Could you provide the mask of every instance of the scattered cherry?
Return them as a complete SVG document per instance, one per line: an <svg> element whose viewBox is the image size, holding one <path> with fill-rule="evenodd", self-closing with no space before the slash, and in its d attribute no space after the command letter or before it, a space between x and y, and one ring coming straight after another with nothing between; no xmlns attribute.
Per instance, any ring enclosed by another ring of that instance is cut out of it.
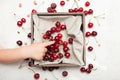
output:
<svg viewBox="0 0 120 80"><path fill-rule="evenodd" d="M85 9L84 14L87 15L88 13L87 9L86 11Z"/></svg>
<svg viewBox="0 0 120 80"><path fill-rule="evenodd" d="M91 73L91 69L87 68L86 71L87 73Z"/></svg>
<svg viewBox="0 0 120 80"><path fill-rule="evenodd" d="M94 68L93 67L93 64L89 64L88 67L90 69Z"/></svg>
<svg viewBox="0 0 120 80"><path fill-rule="evenodd" d="M83 67L81 67L80 70L81 72L85 72L87 70Z"/></svg>
<svg viewBox="0 0 120 80"><path fill-rule="evenodd" d="M63 54L61 53L59 53L58 56L59 59L63 58Z"/></svg>
<svg viewBox="0 0 120 80"><path fill-rule="evenodd" d="M73 38L69 38L68 40L69 44L73 44Z"/></svg>
<svg viewBox="0 0 120 80"><path fill-rule="evenodd" d="M62 24L61 27L62 30L66 29L66 25L64 24Z"/></svg>
<svg viewBox="0 0 120 80"><path fill-rule="evenodd" d="M36 13L37 11L34 9L32 9L32 13Z"/></svg>
<svg viewBox="0 0 120 80"><path fill-rule="evenodd" d="M88 25L89 28L92 28L94 24L91 22L89 22Z"/></svg>
<svg viewBox="0 0 120 80"><path fill-rule="evenodd" d="M57 33L59 34L57 35L59 39L62 38L62 34L61 33Z"/></svg>
<svg viewBox="0 0 120 80"><path fill-rule="evenodd" d="M61 24L58 20L55 24L57 28L60 28Z"/></svg>
<svg viewBox="0 0 120 80"><path fill-rule="evenodd" d="M63 50L65 52L66 52L70 49L68 47L64 47Z"/></svg>
<svg viewBox="0 0 120 80"><path fill-rule="evenodd" d="M30 38L31 38L31 33L28 33L27 37Z"/></svg>
<svg viewBox="0 0 120 80"><path fill-rule="evenodd" d="M65 55L66 58L69 58L70 57L70 53L68 52L66 52Z"/></svg>
<svg viewBox="0 0 120 80"><path fill-rule="evenodd" d="M90 45L88 48L88 51L92 51L93 49L92 45L91 47Z"/></svg>
<svg viewBox="0 0 120 80"><path fill-rule="evenodd" d="M90 2L88 0L86 3L85 1L85 5L87 8L90 4Z"/></svg>
<svg viewBox="0 0 120 80"><path fill-rule="evenodd" d="M94 36L98 35L97 34L97 32L96 31L92 31L91 35Z"/></svg>
<svg viewBox="0 0 120 80"><path fill-rule="evenodd" d="M83 12L83 8L81 6L78 10L78 12Z"/></svg>
<svg viewBox="0 0 120 80"><path fill-rule="evenodd" d="M35 79L39 79L40 78L40 74L39 73L35 73L34 76Z"/></svg>
<svg viewBox="0 0 120 80"><path fill-rule="evenodd" d="M63 6L65 5L65 1L61 0L63 1L60 1L60 5Z"/></svg>
<svg viewBox="0 0 120 80"><path fill-rule="evenodd" d="M21 27L23 23L21 22L23 21L18 21L17 24L20 28Z"/></svg>
<svg viewBox="0 0 120 80"><path fill-rule="evenodd" d="M25 20L27 19L23 18L22 17L21 22L25 23L27 21Z"/></svg>
<svg viewBox="0 0 120 80"><path fill-rule="evenodd" d="M62 76L66 77L68 74L68 72L67 71L63 71L62 74Z"/></svg>
<svg viewBox="0 0 120 80"><path fill-rule="evenodd" d="M57 7L56 3L52 3L51 6L52 9L55 9Z"/></svg>
<svg viewBox="0 0 120 80"><path fill-rule="evenodd" d="M91 35L91 33L90 32L86 32L86 37L92 36Z"/></svg>
<svg viewBox="0 0 120 80"><path fill-rule="evenodd" d="M91 9L89 9L88 13L91 14L93 14L93 10Z"/></svg>
<svg viewBox="0 0 120 80"><path fill-rule="evenodd" d="M22 46L22 44L23 44L21 40L18 40L16 43L19 45L17 46Z"/></svg>

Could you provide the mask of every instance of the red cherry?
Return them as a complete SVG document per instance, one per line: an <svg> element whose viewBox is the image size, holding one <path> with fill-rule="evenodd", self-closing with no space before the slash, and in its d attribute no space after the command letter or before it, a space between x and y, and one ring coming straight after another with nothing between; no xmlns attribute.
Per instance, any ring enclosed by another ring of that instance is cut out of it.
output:
<svg viewBox="0 0 120 80"><path fill-rule="evenodd" d="M88 25L89 28L92 28L94 24L91 22L89 22Z"/></svg>
<svg viewBox="0 0 120 80"><path fill-rule="evenodd" d="M32 9L32 13L36 13L37 11L34 9Z"/></svg>
<svg viewBox="0 0 120 80"><path fill-rule="evenodd" d="M64 47L67 47L68 43L69 42L64 41L63 44Z"/></svg>
<svg viewBox="0 0 120 80"><path fill-rule="evenodd" d="M60 1L60 5L63 6L65 5L65 1Z"/></svg>
<svg viewBox="0 0 120 80"><path fill-rule="evenodd" d="M89 64L88 67L90 69L94 68L93 67L93 64Z"/></svg>
<svg viewBox="0 0 120 80"><path fill-rule="evenodd" d="M83 67L81 67L80 70L81 72L85 72L87 70Z"/></svg>
<svg viewBox="0 0 120 80"><path fill-rule="evenodd" d="M83 8L81 6L78 10L78 12L83 12Z"/></svg>
<svg viewBox="0 0 120 80"><path fill-rule="evenodd" d="M17 46L22 46L22 44L23 44L21 40L18 40L16 43L19 45Z"/></svg>
<svg viewBox="0 0 120 80"><path fill-rule="evenodd" d="M53 40L53 36L50 36L49 38L52 42Z"/></svg>
<svg viewBox="0 0 120 80"><path fill-rule="evenodd" d="M90 45L88 48L88 51L92 51L93 49L92 45L91 47Z"/></svg>
<svg viewBox="0 0 120 80"><path fill-rule="evenodd" d="M66 52L65 55L66 58L69 58L70 57L70 53L68 52Z"/></svg>
<svg viewBox="0 0 120 80"><path fill-rule="evenodd" d="M52 27L51 29L51 33L57 32L56 31L56 27Z"/></svg>
<svg viewBox="0 0 120 80"><path fill-rule="evenodd" d="M57 28L60 28L61 24L58 20L55 24Z"/></svg>
<svg viewBox="0 0 120 80"><path fill-rule="evenodd" d="M44 34L43 37L43 39L47 39L48 38L47 34Z"/></svg>
<svg viewBox="0 0 120 80"><path fill-rule="evenodd" d="M66 25L64 24L62 24L61 27L62 30L66 29Z"/></svg>
<svg viewBox="0 0 120 80"><path fill-rule="evenodd" d="M47 36L50 36L51 35L51 31L49 30L47 30L46 33Z"/></svg>
<svg viewBox="0 0 120 80"><path fill-rule="evenodd" d="M73 38L69 38L68 41L70 44L73 44Z"/></svg>
<svg viewBox="0 0 120 80"><path fill-rule="evenodd" d="M91 35L94 36L98 35L97 34L97 32L96 31L92 31Z"/></svg>
<svg viewBox="0 0 120 80"><path fill-rule="evenodd" d="M30 38L31 38L31 33L28 33L27 37Z"/></svg>
<svg viewBox="0 0 120 80"><path fill-rule="evenodd" d="M60 26L59 28L56 29L56 32L60 32L61 30Z"/></svg>
<svg viewBox="0 0 120 80"><path fill-rule="evenodd" d="M18 21L17 24L20 28L21 27L23 23L21 22L23 21Z"/></svg>
<svg viewBox="0 0 120 80"><path fill-rule="evenodd" d="M58 59L58 55L54 54L52 55L54 59L54 60Z"/></svg>
<svg viewBox="0 0 120 80"><path fill-rule="evenodd" d="M56 3L52 3L51 6L52 9L55 9L57 7Z"/></svg>
<svg viewBox="0 0 120 80"><path fill-rule="evenodd" d="M59 34L57 35L59 39L62 38L62 34L61 33L57 33Z"/></svg>
<svg viewBox="0 0 120 80"><path fill-rule="evenodd" d="M85 9L84 14L87 15L88 13L87 9L86 11Z"/></svg>
<svg viewBox="0 0 120 80"><path fill-rule="evenodd" d="M50 71L53 71L55 69L52 67L48 67L49 72Z"/></svg>
<svg viewBox="0 0 120 80"><path fill-rule="evenodd" d="M89 9L88 13L91 14L93 14L93 10L91 9Z"/></svg>
<svg viewBox="0 0 120 80"><path fill-rule="evenodd" d="M35 73L34 76L35 79L39 79L40 78L40 74L39 73Z"/></svg>
<svg viewBox="0 0 120 80"><path fill-rule="evenodd" d="M59 52L59 50L60 49L56 48L54 50L55 53Z"/></svg>
<svg viewBox="0 0 120 80"><path fill-rule="evenodd" d="M87 8L90 4L90 2L88 0L86 3L85 1L85 5Z"/></svg>
<svg viewBox="0 0 120 80"><path fill-rule="evenodd" d="M78 9L76 8L75 7L73 11L75 12L78 12Z"/></svg>
<svg viewBox="0 0 120 80"><path fill-rule="evenodd" d="M91 33L90 32L86 32L86 37L92 36L91 35Z"/></svg>
<svg viewBox="0 0 120 80"><path fill-rule="evenodd" d="M22 17L21 22L25 23L27 21L25 20L27 19L23 18Z"/></svg>
<svg viewBox="0 0 120 80"><path fill-rule="evenodd" d="M63 71L62 74L62 76L66 77L68 74L68 72L67 71Z"/></svg>
<svg viewBox="0 0 120 80"><path fill-rule="evenodd" d="M59 45L60 44L63 44L63 41L62 40L58 40Z"/></svg>
<svg viewBox="0 0 120 80"><path fill-rule="evenodd" d="M50 14L52 12L52 8L50 7L48 7L47 10Z"/></svg>
<svg viewBox="0 0 120 80"><path fill-rule="evenodd" d="M68 47L64 47L63 50L65 52L66 52L70 49Z"/></svg>

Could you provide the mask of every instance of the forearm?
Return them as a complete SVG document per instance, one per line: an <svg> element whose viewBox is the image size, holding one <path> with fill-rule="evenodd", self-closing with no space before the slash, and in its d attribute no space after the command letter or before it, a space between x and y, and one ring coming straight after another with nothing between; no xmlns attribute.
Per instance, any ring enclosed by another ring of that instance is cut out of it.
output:
<svg viewBox="0 0 120 80"><path fill-rule="evenodd" d="M22 48L16 48L14 49L0 49L0 62L8 63L13 62L20 61L18 60L26 59L28 57L24 55L24 52Z"/></svg>

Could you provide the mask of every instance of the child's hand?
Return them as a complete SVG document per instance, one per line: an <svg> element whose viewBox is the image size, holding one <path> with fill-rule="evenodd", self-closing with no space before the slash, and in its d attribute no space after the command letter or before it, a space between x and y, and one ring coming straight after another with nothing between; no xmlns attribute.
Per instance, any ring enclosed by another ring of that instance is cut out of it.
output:
<svg viewBox="0 0 120 80"><path fill-rule="evenodd" d="M23 47L23 50L22 50L24 54L23 54L25 58L31 58L37 60L42 60L45 55L46 51L47 53L47 48L46 47L52 44L54 44L54 41L51 41L51 42L37 43L32 44L28 46Z"/></svg>

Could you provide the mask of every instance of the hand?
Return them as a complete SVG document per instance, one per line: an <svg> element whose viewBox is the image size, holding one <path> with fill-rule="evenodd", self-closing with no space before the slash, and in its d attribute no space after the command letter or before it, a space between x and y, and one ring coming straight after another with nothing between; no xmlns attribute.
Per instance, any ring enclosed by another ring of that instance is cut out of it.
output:
<svg viewBox="0 0 120 80"><path fill-rule="evenodd" d="M23 52L24 54L23 55L27 58L31 58L37 60L42 60L45 55L46 51L47 53L47 48L46 47L52 44L54 44L54 41L51 41L51 42L37 43L32 44L28 46L24 46L23 48ZM24 52L25 50L25 54Z"/></svg>

